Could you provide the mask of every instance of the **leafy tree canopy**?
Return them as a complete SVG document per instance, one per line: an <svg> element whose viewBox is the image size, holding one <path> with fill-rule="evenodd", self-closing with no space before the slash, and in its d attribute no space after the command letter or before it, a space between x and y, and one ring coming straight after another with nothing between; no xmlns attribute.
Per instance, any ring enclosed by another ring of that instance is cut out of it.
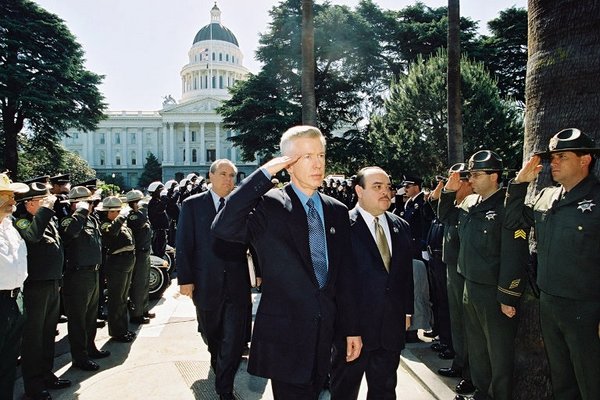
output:
<svg viewBox="0 0 600 400"><path fill-rule="evenodd" d="M19 169L22 180L27 180L35 177L47 175L51 176L68 172L72 183L78 183L93 179L96 175L96 171L90 167L87 162L74 152L68 151L63 147L59 145L53 145L43 148L24 143L20 146L24 149L19 154Z"/></svg>
<svg viewBox="0 0 600 400"><path fill-rule="evenodd" d="M18 150L18 137L26 126L32 144L42 147L51 147L69 128L74 127L85 131L94 129L97 123L104 117L103 112L106 106L98 87L103 77L86 70L84 66L84 52L62 20L55 15L46 11L30 0L3 0L0 4L0 99L3 140L4 166L17 174Z"/></svg>
<svg viewBox="0 0 600 400"><path fill-rule="evenodd" d="M395 177L400 177L404 174L417 175L430 178L437 174L444 174L448 167L446 149L447 137L446 80L447 58L445 51L439 50L437 55L426 60L420 57L410 66L408 74L401 77L391 85L389 98L385 103L385 113L374 118L365 141L371 145L372 152L370 157ZM503 159L506 168L517 168L521 161L523 123L520 111L514 102L503 100L499 94L495 81L485 69L482 63L474 63L463 57L461 61L461 76L464 144L467 157L480 149L490 149L496 151Z"/></svg>

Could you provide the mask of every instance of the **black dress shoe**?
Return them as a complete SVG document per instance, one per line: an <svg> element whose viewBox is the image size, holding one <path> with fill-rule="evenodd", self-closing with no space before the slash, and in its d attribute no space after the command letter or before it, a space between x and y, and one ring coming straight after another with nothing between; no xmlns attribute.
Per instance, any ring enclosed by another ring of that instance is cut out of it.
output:
<svg viewBox="0 0 600 400"><path fill-rule="evenodd" d="M71 381L67 379L57 379L53 381L45 383L45 387L48 389L62 389L71 386Z"/></svg>
<svg viewBox="0 0 600 400"><path fill-rule="evenodd" d="M62 315L61 315L58 320L58 323L65 323L69 320L68 319L66 316Z"/></svg>
<svg viewBox="0 0 600 400"><path fill-rule="evenodd" d="M98 364L91 360L85 360L87 361L79 362L73 362L73 366L82 370L89 371L97 371L100 367Z"/></svg>
<svg viewBox="0 0 600 400"><path fill-rule="evenodd" d="M156 317L156 314L152 312L147 312L143 314L144 317L152 319Z"/></svg>
<svg viewBox="0 0 600 400"><path fill-rule="evenodd" d="M424 332L423 336L430 338L434 338L438 336L438 335L437 331L433 330L429 331Z"/></svg>
<svg viewBox="0 0 600 400"><path fill-rule="evenodd" d="M439 375L447 377L460 377L462 372L461 371L461 370L450 367L444 367L446 368L441 368L437 371Z"/></svg>
<svg viewBox="0 0 600 400"><path fill-rule="evenodd" d="M137 324L148 324L150 323L150 319L142 316L140 317L131 317L130 319L130 323Z"/></svg>
<svg viewBox="0 0 600 400"><path fill-rule="evenodd" d="M106 350L94 350L96 351L88 352L89 357L92 359L99 359L108 357L111 354L110 351Z"/></svg>
<svg viewBox="0 0 600 400"><path fill-rule="evenodd" d="M223 394L219 394L219 399L222 400L235 400L233 393L221 393Z"/></svg>
<svg viewBox="0 0 600 400"><path fill-rule="evenodd" d="M447 360L454 359L455 355L455 352L452 350L447 348L447 349L438 353L438 357L442 359Z"/></svg>
<svg viewBox="0 0 600 400"><path fill-rule="evenodd" d="M101 328L105 327L106 325L106 321L102 320L97 320L96 323L96 327L100 329Z"/></svg>
<svg viewBox="0 0 600 400"><path fill-rule="evenodd" d="M476 389L472 382L471 381L466 379L462 379L456 386L455 391L456 393L461 394L468 394L474 392Z"/></svg>
<svg viewBox="0 0 600 400"><path fill-rule="evenodd" d="M430 347L433 351L437 352L441 352L446 350L448 347L448 346L439 342L433 342Z"/></svg>
<svg viewBox="0 0 600 400"><path fill-rule="evenodd" d="M23 400L52 400L52 398L49 392L45 390L42 390L42 391L33 395L25 394L24 393Z"/></svg>
<svg viewBox="0 0 600 400"><path fill-rule="evenodd" d="M111 337L112 340L123 343L127 343L131 342L135 339L135 335L125 334L124 335L114 336Z"/></svg>

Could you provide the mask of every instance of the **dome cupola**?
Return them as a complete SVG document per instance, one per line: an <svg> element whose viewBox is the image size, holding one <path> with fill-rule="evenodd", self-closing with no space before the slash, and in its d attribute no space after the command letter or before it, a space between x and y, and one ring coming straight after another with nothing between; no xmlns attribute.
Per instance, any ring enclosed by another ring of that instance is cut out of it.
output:
<svg viewBox="0 0 600 400"><path fill-rule="evenodd" d="M231 43L239 47L237 39L233 33L227 28L221 24L221 12L216 3L211 10L211 23L201 28L195 36L193 43L194 44L201 41L211 40L220 40Z"/></svg>

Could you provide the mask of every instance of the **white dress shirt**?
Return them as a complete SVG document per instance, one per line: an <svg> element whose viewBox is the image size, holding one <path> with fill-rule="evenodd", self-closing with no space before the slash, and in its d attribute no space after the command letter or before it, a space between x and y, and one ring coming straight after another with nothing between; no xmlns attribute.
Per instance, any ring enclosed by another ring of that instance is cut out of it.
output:
<svg viewBox="0 0 600 400"><path fill-rule="evenodd" d="M23 283L27 276L27 249L26 244L18 232L14 227L12 221L12 217L8 216L0 220L0 290L11 290L17 288L23 288Z"/></svg>
<svg viewBox="0 0 600 400"><path fill-rule="evenodd" d="M357 203L356 207L365 221L372 235L375 242L377 242L375 229L374 222L375 217L371 214L363 209ZM390 252L390 256L392 256L392 246L390 229L388 223L385 213L383 213L377 216L380 224L385 234L388 246Z"/></svg>

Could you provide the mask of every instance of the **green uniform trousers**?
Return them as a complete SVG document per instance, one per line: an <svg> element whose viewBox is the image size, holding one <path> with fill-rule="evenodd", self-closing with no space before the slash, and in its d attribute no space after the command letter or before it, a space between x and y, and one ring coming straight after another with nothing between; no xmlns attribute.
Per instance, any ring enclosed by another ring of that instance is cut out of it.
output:
<svg viewBox="0 0 600 400"><path fill-rule="evenodd" d="M447 264L447 288L452 337L452 343L455 354L452 365L453 368L461 370L463 379L471 379L469 368L467 345L465 333L465 327L463 305L464 277L457 272L457 266L452 264Z"/></svg>
<svg viewBox="0 0 600 400"><path fill-rule="evenodd" d="M476 283L466 279L463 300L465 320L465 329L467 338L468 352L472 381L477 389L474 399L512 400L512 380L514 364L514 342L517 326L517 318L507 318L501 311L497 298L497 286Z"/></svg>
<svg viewBox="0 0 600 400"><path fill-rule="evenodd" d="M129 293L129 297L133 306L131 312L131 317L141 317L148 311L149 297L149 284L150 262L150 250L146 251L136 251L135 256L135 263L131 280L131 285Z"/></svg>
<svg viewBox="0 0 600 400"><path fill-rule="evenodd" d="M600 302L567 299L546 294L542 291L540 295L540 318L543 337L551 371L554 399L559 400L575 399L592 400L600 399L600 339L599 335L600 311Z"/></svg>
<svg viewBox="0 0 600 400"><path fill-rule="evenodd" d="M25 321L25 317L22 294L20 294L15 298L11 298L4 295L0 294L0 325L0 400L13 400L15 377L16 379L16 363L21 347L21 342L23 327Z"/></svg>
<svg viewBox="0 0 600 400"><path fill-rule="evenodd" d="M31 396L35 396L45 389L45 384L55 381L57 378L52 371L54 365L55 333L59 315L60 291L60 282L56 280L38 280L31 281L27 280L24 285L24 305L27 315L23 331L22 362L22 371L25 393Z"/></svg>
<svg viewBox="0 0 600 400"><path fill-rule="evenodd" d="M128 320L127 303L132 274L135 262L135 256L133 252L125 252L114 255L107 255L105 266L105 272L107 280L108 298L108 319L109 335L113 337L124 336L128 331Z"/></svg>
<svg viewBox="0 0 600 400"><path fill-rule="evenodd" d="M81 364L89 359L89 352L96 350L95 341L97 328L96 323L96 319L98 306L99 288L98 271L97 266L80 267L77 269L68 269L65 273L63 279L63 298L65 306L65 311L68 318L68 337L70 345L72 358L73 362Z"/></svg>

